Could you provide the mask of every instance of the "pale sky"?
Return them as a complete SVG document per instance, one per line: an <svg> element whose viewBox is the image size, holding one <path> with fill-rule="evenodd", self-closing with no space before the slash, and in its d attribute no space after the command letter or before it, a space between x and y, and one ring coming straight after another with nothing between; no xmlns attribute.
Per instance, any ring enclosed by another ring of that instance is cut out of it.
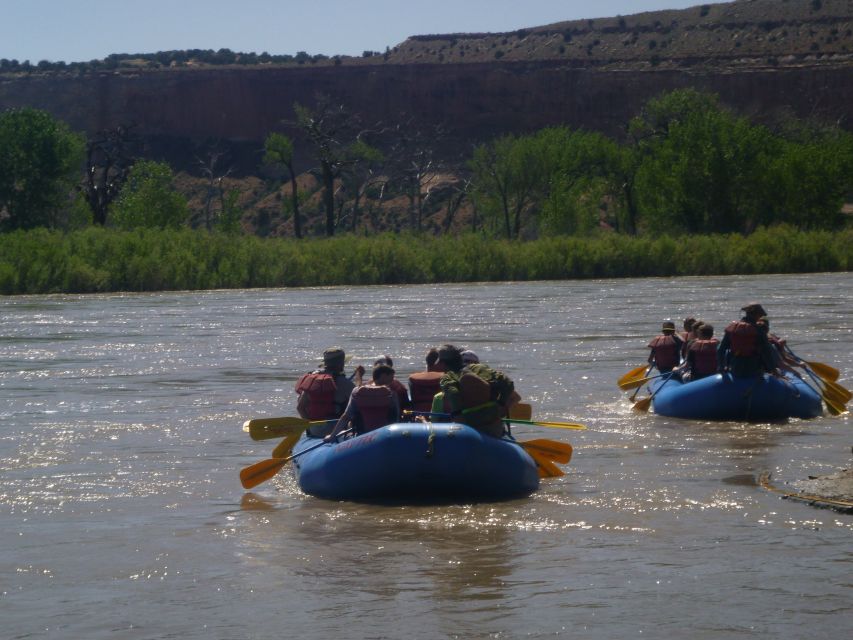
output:
<svg viewBox="0 0 853 640"><path fill-rule="evenodd" d="M28 60L34 65L41 60L73 62L101 59L113 53L151 53L170 50L227 48L237 52L293 54L301 50L313 55L360 55L364 50L382 51L404 41L409 35L461 32L499 32L569 20L625 15L663 9L677 9L717 2L708 0L433 0L0 0L0 58Z"/></svg>

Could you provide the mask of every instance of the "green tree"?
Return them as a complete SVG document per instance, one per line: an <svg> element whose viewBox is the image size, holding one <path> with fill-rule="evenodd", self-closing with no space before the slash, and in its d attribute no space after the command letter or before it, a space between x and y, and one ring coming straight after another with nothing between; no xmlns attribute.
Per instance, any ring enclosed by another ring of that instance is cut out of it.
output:
<svg viewBox="0 0 853 640"><path fill-rule="evenodd" d="M185 224L189 213L186 198L175 190L173 183L174 178L171 169L167 164L148 160L137 161L132 168L123 189L114 203L110 213L110 220L113 226L123 229L142 228L177 228Z"/></svg>
<svg viewBox="0 0 853 640"><path fill-rule="evenodd" d="M302 238L302 232L301 217L299 207L299 196L294 165L294 149L292 140L283 134L270 133L265 142L265 153L263 161L267 165L282 166L287 169L291 185L291 203L294 219L294 234L296 238Z"/></svg>
<svg viewBox="0 0 853 640"><path fill-rule="evenodd" d="M70 131L66 125L44 111L30 108L8 110L0 115L0 229L4 230L33 228L40 226L54 227L59 225L59 215L69 200L69 194L78 177L82 164L85 143L83 137Z"/></svg>

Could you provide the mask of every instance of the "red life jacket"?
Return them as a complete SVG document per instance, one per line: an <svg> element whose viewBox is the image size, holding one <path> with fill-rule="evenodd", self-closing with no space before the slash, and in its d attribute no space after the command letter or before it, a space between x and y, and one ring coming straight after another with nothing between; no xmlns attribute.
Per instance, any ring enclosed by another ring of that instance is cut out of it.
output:
<svg viewBox="0 0 853 640"><path fill-rule="evenodd" d="M717 348L719 341L715 338L709 339L698 339L693 341L690 346L689 352L693 354L692 363L692 371L694 379L711 375L717 372Z"/></svg>
<svg viewBox="0 0 853 640"><path fill-rule="evenodd" d="M441 391L439 383L443 374L442 372L419 372L412 374L409 378L409 384L413 409L417 411L429 412L432 408L433 397Z"/></svg>
<svg viewBox="0 0 853 640"><path fill-rule="evenodd" d="M357 432L365 433L386 425L393 421L392 410L394 406L393 399L393 391L386 386L378 386L366 385L356 389L351 396L357 410L356 419Z"/></svg>
<svg viewBox="0 0 853 640"><path fill-rule="evenodd" d="M679 364L679 360L680 342L676 340L673 335L658 335L647 345L653 350L653 357L655 364L660 371L668 371Z"/></svg>
<svg viewBox="0 0 853 640"><path fill-rule="evenodd" d="M333 375L319 371L303 375L297 382L295 386L296 393L307 393L308 399L307 410L309 420L324 420L339 417L339 413L336 409L335 402L335 394L337 387Z"/></svg>
<svg viewBox="0 0 853 640"><path fill-rule="evenodd" d="M759 355L758 346L758 329L754 324L741 320L730 323L724 332L729 336L730 351L732 355L738 357L753 357Z"/></svg>

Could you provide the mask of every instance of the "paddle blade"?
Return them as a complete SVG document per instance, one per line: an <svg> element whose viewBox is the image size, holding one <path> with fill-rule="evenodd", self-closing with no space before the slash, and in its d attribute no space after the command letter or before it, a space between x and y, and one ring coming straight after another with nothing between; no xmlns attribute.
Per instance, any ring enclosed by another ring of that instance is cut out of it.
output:
<svg viewBox="0 0 853 640"><path fill-rule="evenodd" d="M288 461L288 459L270 458L246 467L240 471L240 478L242 486L246 489L250 489L268 480L276 475L279 471Z"/></svg>
<svg viewBox="0 0 853 640"><path fill-rule="evenodd" d="M540 478L558 477L566 474L551 461L545 457L534 451L535 452L528 452L531 456L536 464L538 474Z"/></svg>
<svg viewBox="0 0 853 640"><path fill-rule="evenodd" d="M291 455L293 447L300 438L302 434L301 430L300 432L291 434L285 437L275 448L272 453L272 458L285 458Z"/></svg>
<svg viewBox="0 0 853 640"><path fill-rule="evenodd" d="M628 381L624 383L619 384L620 389L624 391L640 388L641 387L651 380L657 377L644 377L637 379Z"/></svg>
<svg viewBox="0 0 853 640"><path fill-rule="evenodd" d="M817 375L826 381L836 382L840 376L839 370L829 365L823 363L817 362L804 361Z"/></svg>
<svg viewBox="0 0 853 640"><path fill-rule="evenodd" d="M557 463L566 464L570 462L573 450L571 445L553 440L543 439L537 439L518 443L533 456L534 452L539 455Z"/></svg>
<svg viewBox="0 0 853 640"><path fill-rule="evenodd" d="M831 415L836 416L844 414L847 410L844 404L840 404L822 394L822 398L825 404L828 411Z"/></svg>
<svg viewBox="0 0 853 640"><path fill-rule="evenodd" d="M633 369L622 376L617 380L617 384L620 386L625 383L634 379L641 378L646 376L646 371L649 365L643 365Z"/></svg>
<svg viewBox="0 0 853 640"><path fill-rule="evenodd" d="M532 417L532 405L525 403L516 403L509 408L509 418L514 419L530 420Z"/></svg>
<svg viewBox="0 0 853 640"><path fill-rule="evenodd" d="M264 418L247 420L243 426L243 430L249 432L250 436L253 440L261 440L286 437L295 433L301 433L312 424L326 423L323 421L313 422L297 417L280 417L278 418Z"/></svg>
<svg viewBox="0 0 853 640"><path fill-rule="evenodd" d="M652 400L652 396L648 396L648 397L637 400L633 406L633 410L643 412L647 412L651 406Z"/></svg>
<svg viewBox="0 0 853 640"><path fill-rule="evenodd" d="M834 400L841 402L842 404L846 404L853 399L853 393L840 384L827 380L823 380L827 394L831 396Z"/></svg>

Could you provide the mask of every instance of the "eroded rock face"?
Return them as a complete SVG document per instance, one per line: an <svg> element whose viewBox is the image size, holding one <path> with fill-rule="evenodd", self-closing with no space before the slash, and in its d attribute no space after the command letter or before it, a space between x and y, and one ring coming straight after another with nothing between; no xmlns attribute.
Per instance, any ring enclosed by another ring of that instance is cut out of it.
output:
<svg viewBox="0 0 853 640"><path fill-rule="evenodd" d="M338 66L316 67L168 69L139 72L104 73L77 77L59 75L0 76L0 110L28 105L47 110L76 129L88 132L135 123L138 131L148 142L150 154L167 158L177 169L189 165L199 141L217 139L240 151L248 171L256 169L263 140L272 130L286 130L286 122L293 120L293 103L311 104L319 93L330 96L361 116L365 124L412 122L425 129L440 123L450 132L443 152L452 155L469 155L471 145L505 133L523 133L554 124L596 130L619 137L647 99L668 90L690 86L720 94L722 102L748 115L766 117L785 109L800 117L820 114L851 127L850 109L853 104L853 68L828 66L740 71L711 70L695 71L667 70L624 71L577 68L558 61L533 62Z"/></svg>

